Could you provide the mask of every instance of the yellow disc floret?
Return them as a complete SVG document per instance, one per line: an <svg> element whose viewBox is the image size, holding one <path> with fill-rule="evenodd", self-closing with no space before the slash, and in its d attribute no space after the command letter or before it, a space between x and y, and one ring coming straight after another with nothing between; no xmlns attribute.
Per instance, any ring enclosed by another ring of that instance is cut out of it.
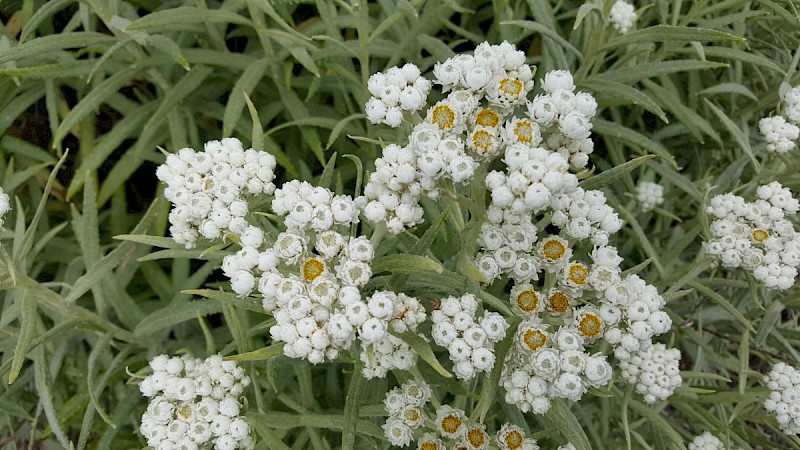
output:
<svg viewBox="0 0 800 450"><path fill-rule="evenodd" d="M523 336L523 342L526 347L532 352L533 352L546 345L548 338L546 334L540 330L536 329L529 329L524 331Z"/></svg>
<svg viewBox="0 0 800 450"><path fill-rule="evenodd" d="M555 238L550 238L545 241L543 245L543 256L547 259L551 261L556 261L563 257L566 252L566 247L559 239Z"/></svg>
<svg viewBox="0 0 800 450"><path fill-rule="evenodd" d="M752 233L752 238L755 242L760 243L762 243L769 238L769 232L765 230L761 229L755 229Z"/></svg>
<svg viewBox="0 0 800 450"><path fill-rule="evenodd" d="M547 300L547 306L550 311L560 314L564 313L568 311L571 303L569 298L564 292L560 291L553 291L549 296Z"/></svg>
<svg viewBox="0 0 800 450"><path fill-rule="evenodd" d="M309 258L303 265L303 277L307 282L311 282L320 276L325 270L325 263L317 258Z"/></svg>
<svg viewBox="0 0 800 450"><path fill-rule="evenodd" d="M513 128L513 132L519 142L527 144L533 142L533 136L534 132L532 123L526 119L522 119L515 124Z"/></svg>
<svg viewBox="0 0 800 450"><path fill-rule="evenodd" d="M437 104L433 109L431 115L431 121L441 129L449 129L454 126L456 114L450 106L446 104Z"/></svg>
<svg viewBox="0 0 800 450"><path fill-rule="evenodd" d="M496 112L488 108L484 108L477 113L475 121L477 125L488 127L495 127L499 124L500 120L500 115Z"/></svg>
<svg viewBox="0 0 800 450"><path fill-rule="evenodd" d="M525 313L532 313L538 310L539 302L539 297L537 293L532 289L527 289L520 292L515 299L515 306Z"/></svg>
<svg viewBox="0 0 800 450"><path fill-rule="evenodd" d="M467 430L466 435L466 439L470 446L477 449L482 448L488 443L489 437L485 430L480 427L472 427Z"/></svg>
<svg viewBox="0 0 800 450"><path fill-rule="evenodd" d="M574 263L569 266L568 273L568 278L572 283L576 285L581 286L585 284L587 280L589 275L589 271L587 267L580 263Z"/></svg>
<svg viewBox="0 0 800 450"><path fill-rule="evenodd" d="M504 94L511 97L515 97L519 95L523 88L523 83L519 79L513 78L502 78L499 83L499 90Z"/></svg>
<svg viewBox="0 0 800 450"><path fill-rule="evenodd" d="M590 312L585 312L580 319L578 324L578 328L580 332L584 337L592 339L597 337L603 332L603 323L601 319L597 314Z"/></svg>
<svg viewBox="0 0 800 450"><path fill-rule="evenodd" d="M473 133L471 138L473 146L477 149L485 152L492 148L494 143L494 135L485 129L478 129Z"/></svg>

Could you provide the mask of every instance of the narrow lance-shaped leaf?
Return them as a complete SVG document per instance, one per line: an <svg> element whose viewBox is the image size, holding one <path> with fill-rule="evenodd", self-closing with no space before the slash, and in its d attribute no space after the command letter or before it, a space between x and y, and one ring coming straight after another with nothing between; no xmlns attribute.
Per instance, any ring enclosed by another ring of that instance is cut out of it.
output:
<svg viewBox="0 0 800 450"><path fill-rule="evenodd" d="M35 336L37 318L37 301L35 297L26 291L20 294L22 304L20 310L20 330L16 345L14 350L14 354L9 374L8 383L12 384L17 378L23 365L25 359L31 347L31 344Z"/></svg>

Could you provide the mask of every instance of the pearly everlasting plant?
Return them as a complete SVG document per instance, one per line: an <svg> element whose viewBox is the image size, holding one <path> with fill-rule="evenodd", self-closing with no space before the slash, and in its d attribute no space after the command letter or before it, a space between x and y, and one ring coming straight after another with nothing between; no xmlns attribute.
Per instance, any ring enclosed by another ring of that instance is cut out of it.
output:
<svg viewBox="0 0 800 450"><path fill-rule="evenodd" d="M695 437L688 445L688 450L724 450L725 448L723 442L718 438L709 432L707 431Z"/></svg>
<svg viewBox="0 0 800 450"><path fill-rule="evenodd" d="M785 290L790 288L794 283L800 263L800 237L789 218L795 216L800 208L800 202L792 196L792 192L776 181L759 187L756 192L758 199L750 203L742 197L732 194L721 194L712 198L705 212L714 219L711 223L711 238L702 245L706 254L726 267L734 268L741 267L752 273L753 277L770 289Z"/></svg>
<svg viewBox="0 0 800 450"><path fill-rule="evenodd" d="M765 409L774 416L782 430L789 435L795 435L800 434L800 371L786 363L778 362L773 366L771 371L764 378L765 383L769 389L769 394L764 403Z"/></svg>
<svg viewBox="0 0 800 450"><path fill-rule="evenodd" d="M142 395L149 398L148 408L142 416L140 432L146 439L149 446L156 450L214 448L219 450L251 449L254 443L250 434L250 426L241 414L242 405L240 400L251 381L236 362L223 360L218 354L203 360L186 356L174 357L159 354L148 363L153 373L143 379L139 386Z"/></svg>
<svg viewBox="0 0 800 450"><path fill-rule="evenodd" d="M636 198L640 204L643 211L649 211L660 205L664 202L664 186L660 184L652 182L642 181L636 186Z"/></svg>
<svg viewBox="0 0 800 450"><path fill-rule="evenodd" d="M627 33L635 25L637 18L637 14L634 5L623 0L617 0L612 7L610 12L609 19L614 29L623 34Z"/></svg>

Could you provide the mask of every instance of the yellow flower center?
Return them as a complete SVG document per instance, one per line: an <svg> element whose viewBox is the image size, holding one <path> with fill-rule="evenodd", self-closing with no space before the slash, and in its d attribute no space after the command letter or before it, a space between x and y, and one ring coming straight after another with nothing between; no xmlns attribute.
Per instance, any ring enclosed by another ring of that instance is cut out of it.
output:
<svg viewBox="0 0 800 450"><path fill-rule="evenodd" d="M560 291L555 291L549 296L548 301L548 306L551 311L558 313L564 313L569 310L570 305L570 301L568 296L564 292Z"/></svg>
<svg viewBox="0 0 800 450"><path fill-rule="evenodd" d="M535 329L529 329L524 332L523 337L523 341L529 350L533 352L544 346L547 342L547 336L542 331Z"/></svg>
<svg viewBox="0 0 800 450"><path fill-rule="evenodd" d="M409 408L404 412L404 416L407 421L414 423L420 420L421 416L420 412L418 408Z"/></svg>
<svg viewBox="0 0 800 450"><path fill-rule="evenodd" d="M435 442L429 441L425 442L419 444L419 450L437 450L439 449L439 445Z"/></svg>
<svg viewBox="0 0 800 450"><path fill-rule="evenodd" d="M551 261L555 261L561 258L566 252L566 248L562 242L554 238L546 240L543 246L543 254L545 258Z"/></svg>
<svg viewBox="0 0 800 450"><path fill-rule="evenodd" d="M513 131L517 139L522 143L528 143L532 142L533 138L533 128L531 122L527 120L519 120L515 125Z"/></svg>
<svg viewBox="0 0 800 450"><path fill-rule="evenodd" d="M504 440L506 447L510 450L516 450L521 448L523 444L524 439L524 435L518 431L514 430L505 435Z"/></svg>
<svg viewBox="0 0 800 450"><path fill-rule="evenodd" d="M488 436L485 431L479 428L472 428L467 431L466 436L467 440L472 447L476 448L480 448L484 446L488 440Z"/></svg>
<svg viewBox="0 0 800 450"><path fill-rule="evenodd" d="M519 293L515 300L516 306L522 311L526 313L536 312L539 304L539 296L535 291L531 289L527 289Z"/></svg>
<svg viewBox="0 0 800 450"><path fill-rule="evenodd" d="M494 142L493 135L488 131L483 129L479 129L473 133L472 138L473 145L478 149L485 151L492 147L492 145Z"/></svg>
<svg viewBox="0 0 800 450"><path fill-rule="evenodd" d="M515 96L519 95L522 90L523 86L522 82L515 78L503 78L499 84L499 90L504 94L510 96Z"/></svg>
<svg viewBox="0 0 800 450"><path fill-rule="evenodd" d="M318 259L314 258L310 258L304 263L303 268L303 276L306 281L309 282L313 281L323 273L325 269L325 264Z"/></svg>
<svg viewBox="0 0 800 450"><path fill-rule="evenodd" d="M492 110L488 108L484 108L477 114L476 119L476 124L487 127L495 127L499 124L500 118L499 114Z"/></svg>
<svg viewBox="0 0 800 450"><path fill-rule="evenodd" d="M760 229L755 229L752 233L752 237L754 241L758 243L762 243L767 239L769 238L769 234L766 230Z"/></svg>
<svg viewBox="0 0 800 450"><path fill-rule="evenodd" d="M585 337L590 338L594 338L600 335L603 329L602 321L598 315L591 313L586 313L581 319L578 327L580 331Z"/></svg>
<svg viewBox="0 0 800 450"><path fill-rule="evenodd" d="M445 433L450 434L455 434L461 426L462 422L461 418L455 415L447 415L442 419L441 424L441 428Z"/></svg>
<svg viewBox="0 0 800 450"><path fill-rule="evenodd" d="M448 129L454 127L455 117L455 113L452 108L445 104L442 104L434 106L432 114L432 120L433 124L437 125L441 129Z"/></svg>
<svg viewBox="0 0 800 450"><path fill-rule="evenodd" d="M581 285L585 284L589 275L589 272L585 265L578 263L572 264L569 268L569 280L577 285Z"/></svg>

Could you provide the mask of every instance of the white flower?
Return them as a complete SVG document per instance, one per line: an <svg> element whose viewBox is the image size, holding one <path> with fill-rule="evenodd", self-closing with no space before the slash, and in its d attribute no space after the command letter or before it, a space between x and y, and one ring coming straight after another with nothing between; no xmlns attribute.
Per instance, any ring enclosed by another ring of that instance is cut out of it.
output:
<svg viewBox="0 0 800 450"><path fill-rule="evenodd" d="M764 381L770 392L764 403L765 409L774 416L782 430L788 435L800 434L800 408L798 408L798 399L800 399L800 371L786 363L778 362L772 368L769 374L765 376Z"/></svg>
<svg viewBox="0 0 800 450"><path fill-rule="evenodd" d="M637 18L635 7L631 4L623 0L617 0L614 4L610 12L609 20L614 28L624 35L626 33L631 29L635 23Z"/></svg>
<svg viewBox="0 0 800 450"><path fill-rule="evenodd" d="M706 431L701 434L695 437L688 445L688 450L724 450L725 448L724 443L718 438L709 432Z"/></svg>

